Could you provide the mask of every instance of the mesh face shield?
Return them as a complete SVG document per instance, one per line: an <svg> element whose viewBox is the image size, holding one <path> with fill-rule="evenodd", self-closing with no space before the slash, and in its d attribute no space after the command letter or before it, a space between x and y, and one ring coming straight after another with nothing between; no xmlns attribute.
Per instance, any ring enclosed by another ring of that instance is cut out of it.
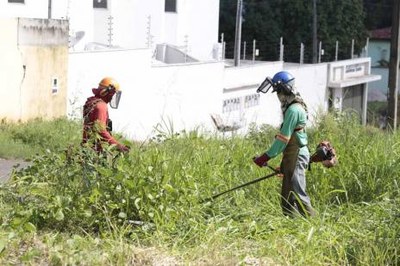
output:
<svg viewBox="0 0 400 266"><path fill-rule="evenodd" d="M272 86L273 86L273 82L270 77L267 77L261 84L257 89L257 93L261 92L263 93L267 93Z"/></svg>
<svg viewBox="0 0 400 266"><path fill-rule="evenodd" d="M122 92L121 91L117 91L113 96L110 102L110 107L114 109L117 109L119 105L119 103L121 96Z"/></svg>
<svg viewBox="0 0 400 266"><path fill-rule="evenodd" d="M283 93L286 95L289 95L294 94L293 91L292 87L294 83L294 79L291 80L286 83L280 82L282 81L275 82L269 77L267 77L261 84L257 89L257 93L261 92L263 93L267 93L271 87L273 88L272 92Z"/></svg>

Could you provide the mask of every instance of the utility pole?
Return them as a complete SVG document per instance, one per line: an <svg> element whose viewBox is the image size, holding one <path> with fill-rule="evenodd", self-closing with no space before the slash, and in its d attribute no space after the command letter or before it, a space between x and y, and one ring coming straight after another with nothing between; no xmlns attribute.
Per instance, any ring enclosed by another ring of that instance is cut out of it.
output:
<svg viewBox="0 0 400 266"><path fill-rule="evenodd" d="M317 8L316 1L318 0L313 0L313 35L312 42L313 56L312 61L313 63L317 63L318 44L317 35Z"/></svg>
<svg viewBox="0 0 400 266"><path fill-rule="evenodd" d="M243 4L242 0L237 0L237 5L236 24L235 35L234 54L234 66L239 66L240 64L240 52L241 36L242 16L242 4Z"/></svg>
<svg viewBox="0 0 400 266"><path fill-rule="evenodd" d="M399 44L400 46L399 37L399 23L400 15L399 17L400 9L400 1L394 1L393 8L392 18L391 41L390 55L389 70L389 79L388 83L389 87L388 108L388 121L394 132L396 130L397 122L397 113L398 91L398 83L399 61Z"/></svg>

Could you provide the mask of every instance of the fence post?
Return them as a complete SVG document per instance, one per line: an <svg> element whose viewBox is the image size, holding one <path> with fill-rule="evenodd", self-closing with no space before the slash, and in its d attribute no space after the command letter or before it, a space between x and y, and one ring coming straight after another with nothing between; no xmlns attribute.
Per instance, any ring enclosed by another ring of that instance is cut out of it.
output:
<svg viewBox="0 0 400 266"><path fill-rule="evenodd" d="M322 41L320 41L319 44L318 59L318 63L321 63L321 59L322 49Z"/></svg>
<svg viewBox="0 0 400 266"><path fill-rule="evenodd" d="M369 43L369 38L368 36L366 40L365 51L365 57L368 57L368 53Z"/></svg>
<svg viewBox="0 0 400 266"><path fill-rule="evenodd" d="M185 45L184 52L184 60L185 64L187 62L188 46L188 40L189 42L188 37L188 35L186 35L188 34L184 35L184 41Z"/></svg>
<svg viewBox="0 0 400 266"><path fill-rule="evenodd" d="M336 43L335 47L336 45L335 50L335 61L339 60L338 59L338 54L339 44L337 40Z"/></svg>
<svg viewBox="0 0 400 266"><path fill-rule="evenodd" d="M243 60L247 59L246 58L246 41L244 41L243 46Z"/></svg>
<svg viewBox="0 0 400 266"><path fill-rule="evenodd" d="M254 65L255 60L256 46L256 41L254 38L253 43L253 48L252 61Z"/></svg>
<svg viewBox="0 0 400 266"><path fill-rule="evenodd" d="M223 52L222 55L222 59L225 60L226 46L226 42L223 42L222 47Z"/></svg>
<svg viewBox="0 0 400 266"><path fill-rule="evenodd" d="M354 55L354 39L352 39L351 48L351 59L353 59Z"/></svg>
<svg viewBox="0 0 400 266"><path fill-rule="evenodd" d="M224 33L221 33L221 43L222 49L221 54L222 60L225 60L225 46L224 37Z"/></svg>
<svg viewBox="0 0 400 266"><path fill-rule="evenodd" d="M300 62L298 63L303 64L304 62L304 45L305 44L301 43L300 48Z"/></svg>
<svg viewBox="0 0 400 266"><path fill-rule="evenodd" d="M280 54L279 61L283 61L284 52L283 37L281 37L280 40Z"/></svg>

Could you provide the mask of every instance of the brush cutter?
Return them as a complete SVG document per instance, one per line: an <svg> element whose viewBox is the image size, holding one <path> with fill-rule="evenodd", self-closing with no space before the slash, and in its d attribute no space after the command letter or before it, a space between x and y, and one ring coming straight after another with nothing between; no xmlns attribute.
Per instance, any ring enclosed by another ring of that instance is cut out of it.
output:
<svg viewBox="0 0 400 266"><path fill-rule="evenodd" d="M203 203L214 200L215 199L220 196L230 192L246 186L256 183L265 179L267 179L276 175L280 174L280 171L277 170L269 166L267 166L275 172L270 174L269 175L258 178L246 183L240 185L223 192L217 194L203 200L199 203Z"/></svg>

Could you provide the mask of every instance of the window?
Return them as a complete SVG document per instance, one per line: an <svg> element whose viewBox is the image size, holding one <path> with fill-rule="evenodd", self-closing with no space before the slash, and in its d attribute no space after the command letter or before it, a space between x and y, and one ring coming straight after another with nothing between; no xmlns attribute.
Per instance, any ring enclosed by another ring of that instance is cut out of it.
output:
<svg viewBox="0 0 400 266"><path fill-rule="evenodd" d="M8 0L8 3L20 3L24 4L24 0Z"/></svg>
<svg viewBox="0 0 400 266"><path fill-rule="evenodd" d="M177 12L176 7L176 0L165 0L165 12Z"/></svg>
<svg viewBox="0 0 400 266"><path fill-rule="evenodd" d="M107 0L93 0L93 8L103 8L107 9Z"/></svg>

